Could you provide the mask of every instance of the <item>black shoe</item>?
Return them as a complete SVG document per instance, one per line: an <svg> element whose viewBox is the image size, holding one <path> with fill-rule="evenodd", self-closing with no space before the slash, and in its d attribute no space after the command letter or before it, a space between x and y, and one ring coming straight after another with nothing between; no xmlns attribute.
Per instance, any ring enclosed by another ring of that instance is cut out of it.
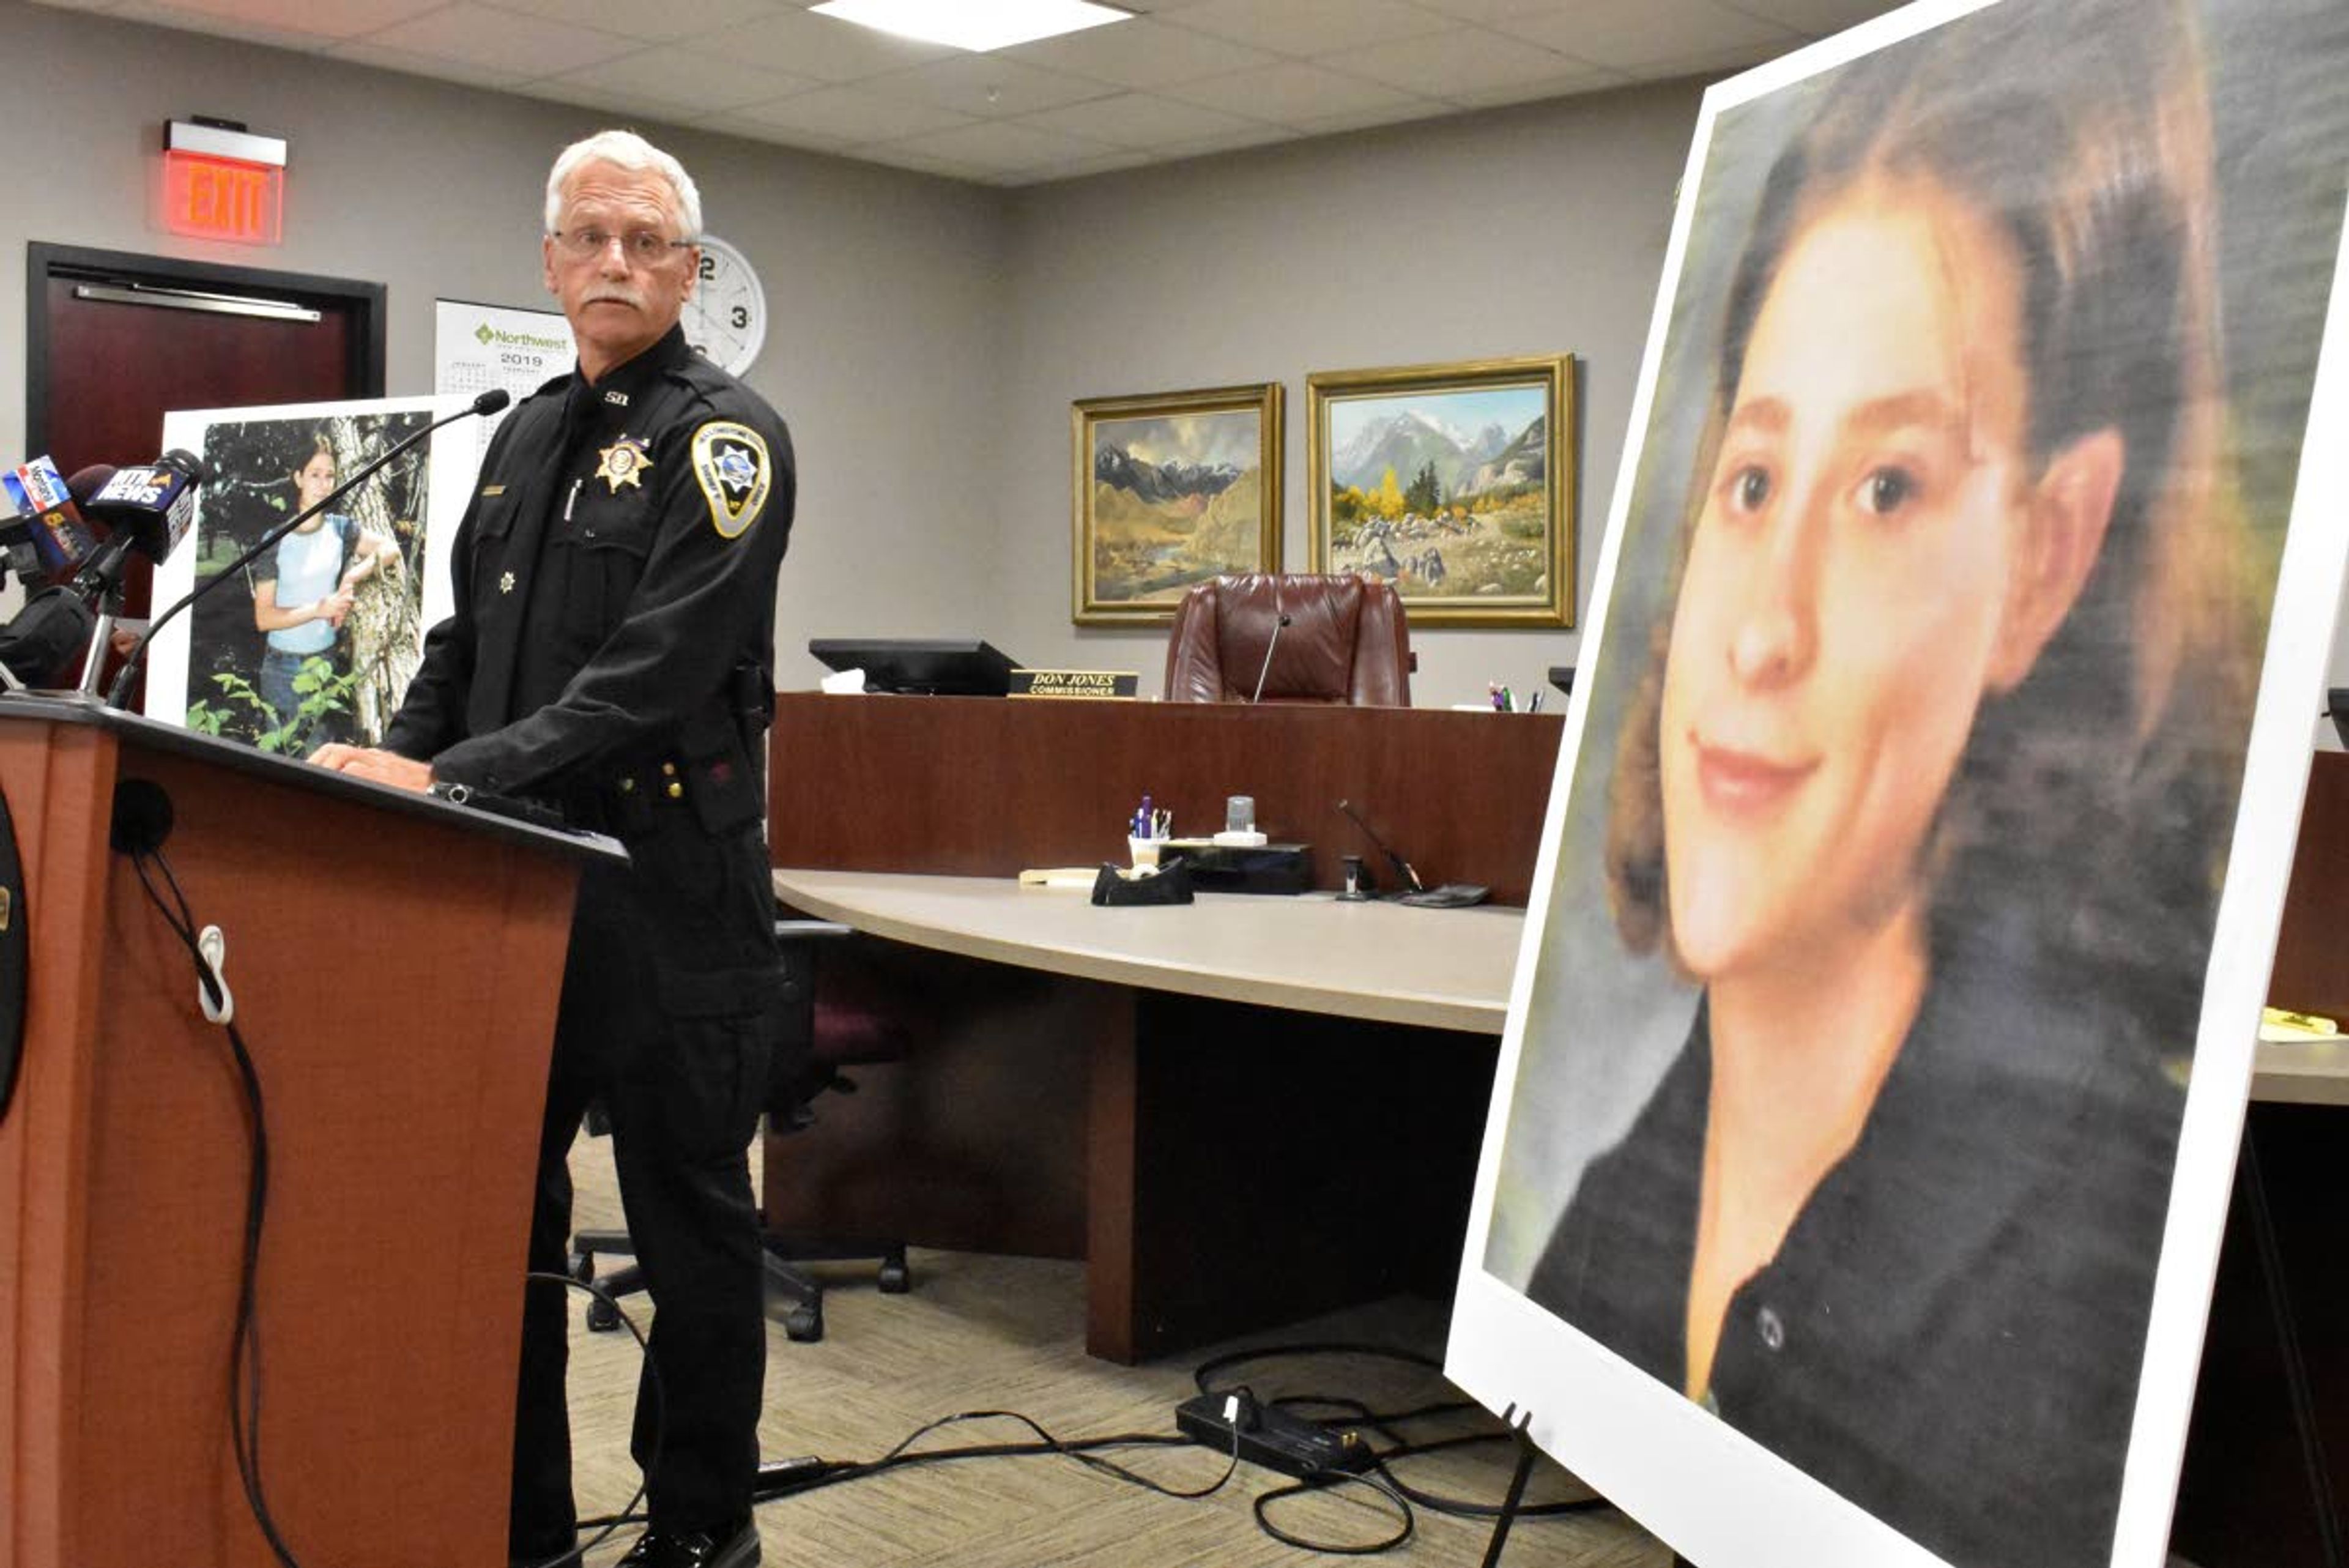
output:
<svg viewBox="0 0 2349 1568"><path fill-rule="evenodd" d="M673 1532L657 1526L648 1530L619 1562L616 1568L755 1568L761 1562L760 1541L754 1522L746 1522L734 1530Z"/></svg>

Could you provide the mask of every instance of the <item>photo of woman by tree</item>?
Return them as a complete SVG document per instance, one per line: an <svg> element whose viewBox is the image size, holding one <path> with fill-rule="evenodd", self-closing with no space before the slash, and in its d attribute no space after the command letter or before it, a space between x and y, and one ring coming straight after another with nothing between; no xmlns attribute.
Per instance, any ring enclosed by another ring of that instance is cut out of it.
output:
<svg viewBox="0 0 2349 1568"><path fill-rule="evenodd" d="M215 476L203 491L191 546L198 587L215 578L269 532L306 511L316 514L237 571L240 581L209 593L193 609L185 714L189 726L290 756L305 756L332 740L374 744L396 708L420 655L423 525L429 502L426 452L419 448L330 505L326 500L341 480L429 421L429 413L313 416L211 424L203 433L202 455Z"/></svg>

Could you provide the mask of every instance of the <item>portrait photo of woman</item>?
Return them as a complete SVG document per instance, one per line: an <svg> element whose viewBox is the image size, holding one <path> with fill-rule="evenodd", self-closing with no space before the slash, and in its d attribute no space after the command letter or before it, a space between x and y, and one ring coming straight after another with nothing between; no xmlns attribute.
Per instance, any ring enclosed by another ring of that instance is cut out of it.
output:
<svg viewBox="0 0 2349 1568"><path fill-rule="evenodd" d="M1695 231L1720 262L1688 264L1651 418L1618 573L1652 572L1611 606L1501 1154L1485 1268L1544 1312L1944 1561L1971 1568L2109 1563L2268 624L2344 203L2338 157L2260 170L2216 129L2214 99L2242 126L2255 109L2205 41L2256 16L2229 0L2005 0L1812 76L1722 121ZM2340 58L2341 28L2313 7L2287 8L2307 47ZM2223 224L2288 213L2292 227L2252 237ZM2340 132L2342 95L2306 89Z"/></svg>

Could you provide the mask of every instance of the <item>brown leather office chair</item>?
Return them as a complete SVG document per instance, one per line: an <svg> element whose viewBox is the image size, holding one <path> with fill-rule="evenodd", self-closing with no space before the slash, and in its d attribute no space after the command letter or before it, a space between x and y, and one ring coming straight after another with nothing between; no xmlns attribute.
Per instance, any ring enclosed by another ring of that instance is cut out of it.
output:
<svg viewBox="0 0 2349 1568"><path fill-rule="evenodd" d="M1262 682L1261 701L1408 707L1411 663L1404 608L1392 584L1354 575L1251 574L1221 576L1191 587L1178 606L1168 651L1164 696L1170 701L1250 701Z"/></svg>

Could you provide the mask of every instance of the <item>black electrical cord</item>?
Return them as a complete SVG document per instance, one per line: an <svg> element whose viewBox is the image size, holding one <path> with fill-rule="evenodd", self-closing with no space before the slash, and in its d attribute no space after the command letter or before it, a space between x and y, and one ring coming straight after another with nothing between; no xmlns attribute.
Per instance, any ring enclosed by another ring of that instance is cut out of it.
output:
<svg viewBox="0 0 2349 1568"><path fill-rule="evenodd" d="M524 1276L529 1284L553 1283L583 1291L608 1307L636 1342L644 1355L653 1403L653 1427L649 1456L640 1469L638 1484L629 1501L615 1514L582 1522L583 1527L601 1526L598 1532L567 1551L529 1564L527 1568L562 1568L579 1562L624 1526L644 1520L635 1510L644 1498L649 1476L657 1467L665 1434L665 1397L646 1335L607 1291L592 1281L583 1281L566 1274L532 1271Z"/></svg>
<svg viewBox="0 0 2349 1568"><path fill-rule="evenodd" d="M1237 1428L1226 1468L1210 1485L1194 1490L1177 1490L1111 1461L1094 1457L1093 1449L1133 1447L1185 1448L1194 1446L1189 1438L1179 1435L1132 1433L1071 1441L1059 1438L1031 1418L1019 1412L989 1409L962 1412L926 1423L875 1459L868 1461L812 1461L802 1480L795 1471L786 1483L762 1489L759 1501L805 1492L901 1469L968 1459L1053 1455L1067 1458L1111 1478L1175 1500L1195 1501L1211 1495L1230 1481L1239 1463L1239 1441ZM1036 1442L972 1445L960 1448L911 1451L911 1446L931 1433L957 1423L1001 1418L1020 1423L1037 1435Z"/></svg>
<svg viewBox="0 0 2349 1568"><path fill-rule="evenodd" d="M1383 1435L1393 1447L1372 1454L1373 1466L1400 1500L1438 1513L1464 1518L1494 1518L1505 1511L1506 1504L1485 1503L1418 1490L1394 1473L1389 1462L1465 1446L1509 1441L1507 1431L1480 1432L1415 1443L1407 1441L1394 1428L1407 1422L1483 1408L1468 1399L1437 1401L1391 1413L1377 1413L1359 1400L1341 1397L1299 1394L1280 1397L1272 1402L1292 1412L1299 1406L1330 1407L1355 1411L1352 1423ZM1363 1343L1338 1342L1262 1346L1226 1354L1202 1363L1194 1372L1195 1382L1203 1393L1216 1393L1211 1381L1216 1374L1239 1365L1277 1358L1348 1355L1395 1361L1442 1374L1442 1363L1420 1353ZM1517 1507L1515 1518L1556 1517L1607 1506L1596 1493L1587 1498L1564 1499Z"/></svg>
<svg viewBox="0 0 2349 1568"><path fill-rule="evenodd" d="M261 1461L262 1376L256 1285L268 1186L268 1140L262 1087L249 1052L233 1019L224 1023L244 1098L251 1147L235 1321L233 1331L229 1405L233 1446L247 1505L274 1556L284 1568L301 1568L268 1507ZM136 850L130 857L145 892L172 932L188 950L204 993L216 1010L227 1000L214 970L203 954L185 895L158 846ZM149 874L148 861L151 859L172 894L168 904Z"/></svg>
<svg viewBox="0 0 2349 1568"><path fill-rule="evenodd" d="M249 1050L232 1018L223 1022L246 1106L251 1148L235 1320L232 1338L230 1410L233 1446L248 1508L281 1568L302 1568L268 1506L261 1457L262 1379L256 1281L268 1187L268 1138L262 1084ZM201 987L213 1009L223 1010L228 998L212 964L203 954L191 907L160 846L135 849L129 857L148 898L191 955ZM585 1291L608 1306L647 1355L654 1413L650 1457L642 1470L647 1476L657 1465L666 1430L658 1369L650 1364L648 1341L636 1324L601 1286L562 1274L531 1272L525 1279ZM636 1490L617 1516L588 1541L530 1568L560 1568L577 1562L633 1518L647 1484L640 1479ZM171 894L168 904L148 872L150 858Z"/></svg>
<svg viewBox="0 0 2349 1568"><path fill-rule="evenodd" d="M1332 1470L1261 1494L1254 1500L1253 1511L1259 1528L1277 1541L1298 1549L1336 1555L1375 1555L1397 1549L1413 1538L1416 1522L1412 1505L1382 1480L1353 1472ZM1323 1491L1341 1483L1363 1487L1393 1504L1400 1522L1395 1532L1384 1539L1359 1544L1340 1543L1301 1537L1275 1525L1268 1515L1268 1505L1282 1499Z"/></svg>

